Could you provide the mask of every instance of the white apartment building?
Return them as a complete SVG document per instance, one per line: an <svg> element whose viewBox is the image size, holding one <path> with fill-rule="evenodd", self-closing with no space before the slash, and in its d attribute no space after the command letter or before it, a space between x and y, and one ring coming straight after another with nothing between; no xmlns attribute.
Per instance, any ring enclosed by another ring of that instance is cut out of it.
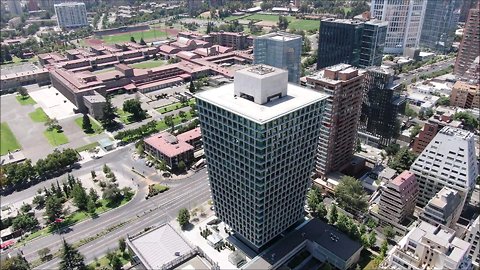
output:
<svg viewBox="0 0 480 270"><path fill-rule="evenodd" d="M464 240L471 244L471 246L468 257L472 260L473 265L478 268L480 267L480 244L479 246L480 238L480 216L478 216L473 223L469 225L465 238L464 236Z"/></svg>
<svg viewBox="0 0 480 270"><path fill-rule="evenodd" d="M473 133L465 130L446 126L440 130L410 167L410 171L416 175L419 186L419 195L417 201L417 205L423 207L445 186L458 191L462 197L462 206L473 190L478 173L477 160L475 154L475 141Z"/></svg>
<svg viewBox="0 0 480 270"><path fill-rule="evenodd" d="M471 245L467 242L455 236L455 230L439 225L435 226L426 222L421 222L419 226L410 231L406 236L402 238L396 246L388 252L388 256L384 262L383 269L401 269L418 270L422 269L426 270L441 269L469 270L473 269L472 263L468 255Z"/></svg>
<svg viewBox="0 0 480 270"><path fill-rule="evenodd" d="M384 21L388 21L389 25L388 25L385 43L384 53L399 54L403 54L405 48L414 48L418 47L424 18L426 10L427 0L372 0L371 7L371 17Z"/></svg>
<svg viewBox="0 0 480 270"><path fill-rule="evenodd" d="M86 26L88 25L86 7L84 3L75 3L67 3L55 4L54 7L57 18L57 23L59 27L64 28L70 28Z"/></svg>
<svg viewBox="0 0 480 270"><path fill-rule="evenodd" d="M461 195L457 191L447 187L444 187L432 198L424 208L422 212L419 217L420 219L429 223L433 225L443 225L450 228L454 229L457 222L459 218L463 208L463 203Z"/></svg>

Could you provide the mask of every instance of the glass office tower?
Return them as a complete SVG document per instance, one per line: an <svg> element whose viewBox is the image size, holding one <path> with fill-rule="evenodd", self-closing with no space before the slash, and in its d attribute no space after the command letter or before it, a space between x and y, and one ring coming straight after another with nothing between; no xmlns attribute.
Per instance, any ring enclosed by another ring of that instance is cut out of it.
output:
<svg viewBox="0 0 480 270"><path fill-rule="evenodd" d="M315 152L318 141L322 115L327 96L305 88L288 83L287 72L277 68L260 65L237 71L234 78L234 83L196 94L197 104L213 200L217 216L234 230L237 237L255 251L259 251L283 232L303 218L303 214L307 190L311 184L310 177L314 166Z"/></svg>

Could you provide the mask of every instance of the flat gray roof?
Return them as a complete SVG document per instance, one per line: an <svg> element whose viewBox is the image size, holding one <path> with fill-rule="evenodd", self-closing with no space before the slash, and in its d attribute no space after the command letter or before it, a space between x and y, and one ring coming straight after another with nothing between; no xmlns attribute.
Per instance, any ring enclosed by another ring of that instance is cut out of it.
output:
<svg viewBox="0 0 480 270"><path fill-rule="evenodd" d="M324 94L292 84L288 84L287 91L287 95L264 104L258 104L243 98L234 96L234 84L232 83L214 89L201 92L196 94L196 98L207 102L231 112L244 117L252 121L262 124L266 123L291 112L328 98L328 95Z"/></svg>
<svg viewBox="0 0 480 270"><path fill-rule="evenodd" d="M180 257L174 254L178 252L180 256L194 251L193 249L169 224L165 224L160 227L133 239L129 239L129 244L132 249L146 268L147 269L161 269L163 265L172 261Z"/></svg>

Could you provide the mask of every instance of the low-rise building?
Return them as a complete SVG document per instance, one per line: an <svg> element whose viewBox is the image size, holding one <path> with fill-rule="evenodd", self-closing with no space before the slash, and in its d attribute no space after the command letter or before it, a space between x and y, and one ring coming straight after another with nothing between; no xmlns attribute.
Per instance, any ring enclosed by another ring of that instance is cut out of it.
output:
<svg viewBox="0 0 480 270"><path fill-rule="evenodd" d="M429 223L433 225L442 225L447 227L454 228L460 216L461 212L463 208L463 203L462 198L459 192L447 187L443 187L428 203L424 208L422 212L419 217L420 219Z"/></svg>
<svg viewBox="0 0 480 270"><path fill-rule="evenodd" d="M132 257L132 265L137 269L177 269L176 267L183 269L190 269L181 267L188 267L184 263L189 262L187 265L196 269L216 269L214 263L208 263L213 261L204 254L198 247L194 247L189 243L169 224L163 224L157 228L133 237L127 236L126 241L127 247Z"/></svg>
<svg viewBox="0 0 480 270"><path fill-rule="evenodd" d="M93 117L97 119L102 119L103 117L103 109L106 103L106 101L105 97L97 93L93 95L83 96L85 106L87 109L89 114Z"/></svg>
<svg viewBox="0 0 480 270"><path fill-rule="evenodd" d="M346 270L352 267L359 260L361 251L363 249L361 244L351 239L335 227L324 222L318 219L311 219L298 227L276 243L270 248L261 253L241 268L246 270L269 269L281 269L296 255L302 252L307 252L316 259L322 262L328 263L336 269Z"/></svg>
<svg viewBox="0 0 480 270"><path fill-rule="evenodd" d="M479 245L480 239L480 216L477 216L477 217L469 226L467 230L466 237L465 235L464 240L471 244L471 247L468 255L470 259L471 259L474 266L478 269L480 266L480 243Z"/></svg>
<svg viewBox="0 0 480 270"><path fill-rule="evenodd" d="M164 162L169 168L176 169L181 161L187 164L191 163L194 159L194 152L201 147L201 135L200 128L197 128L175 136L167 132L156 134L144 140L145 144L145 152L155 158Z"/></svg>
<svg viewBox="0 0 480 270"><path fill-rule="evenodd" d="M35 70L16 73L11 74L1 75L0 80L0 92L7 92L11 89L24 85L33 84L45 85L50 83L50 78L48 69L42 68L44 69L35 69Z"/></svg>
<svg viewBox="0 0 480 270"><path fill-rule="evenodd" d="M391 269L413 269L417 270L424 269L447 269L472 270L472 264L468 254L471 245L467 242L459 238L455 237L455 231L449 228L439 225L435 226L426 222L421 222L418 227L412 230L398 242L394 248L388 252L388 256L384 263L380 268Z"/></svg>
<svg viewBox="0 0 480 270"><path fill-rule="evenodd" d="M388 182L386 186L383 188L379 204L379 208L378 217L381 223L390 225L398 231L402 233L406 232L406 227L404 221L413 214L418 194L418 184L415 175L409 171L404 171L394 179Z"/></svg>

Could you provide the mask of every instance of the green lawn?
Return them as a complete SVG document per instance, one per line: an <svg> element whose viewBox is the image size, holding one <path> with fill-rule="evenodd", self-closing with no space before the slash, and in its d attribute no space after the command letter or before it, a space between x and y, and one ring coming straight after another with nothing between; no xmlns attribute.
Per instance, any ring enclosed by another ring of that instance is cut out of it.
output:
<svg viewBox="0 0 480 270"><path fill-rule="evenodd" d="M91 136L102 133L103 132L103 128L98 124L96 120L95 120L90 117L90 121L92 126L93 132L89 133L84 132L90 136ZM77 118L74 120L77 125L81 128L82 128L83 120L83 116L78 118Z"/></svg>
<svg viewBox="0 0 480 270"><path fill-rule="evenodd" d="M22 105L33 105L37 103L29 96L24 97L20 95L17 95L16 98L18 102Z"/></svg>
<svg viewBox="0 0 480 270"><path fill-rule="evenodd" d="M94 261L88 265L91 269L111 269L111 265L110 267L108 257L104 256L102 257L96 261ZM115 252L118 257L123 265L127 264L129 261L129 257L127 256L124 257L120 250L115 250Z"/></svg>
<svg viewBox="0 0 480 270"><path fill-rule="evenodd" d="M176 115L173 119L174 125L177 125L183 122L185 122L192 119L193 118L190 112L186 112L186 117L182 119L180 116ZM167 129L170 128L170 127L166 125L164 121L158 121L156 126L157 130L162 131Z"/></svg>
<svg viewBox="0 0 480 270"><path fill-rule="evenodd" d="M37 108L34 112L30 113L29 114L30 118L35 122L46 122L49 118L45 113L42 108Z"/></svg>
<svg viewBox="0 0 480 270"><path fill-rule="evenodd" d="M302 30L306 31L313 30L317 30L319 29L320 21L316 20L306 20L296 19L295 17L291 16L286 16L286 17L289 22L288 28L291 29ZM278 22L279 15L259 14L255 14L248 16L241 19L254 20L263 21Z"/></svg>
<svg viewBox="0 0 480 270"><path fill-rule="evenodd" d="M127 125L132 123L137 122L131 117L132 115L132 114L128 112L123 111L123 109L117 107L116 112L121 122ZM151 117L147 112L146 115L146 119L151 118Z"/></svg>
<svg viewBox="0 0 480 270"><path fill-rule="evenodd" d="M176 103L175 103L162 107L156 109L158 112L163 114L169 112L174 111L174 110L186 107L182 102L178 102ZM195 98L189 99L188 106L192 105L196 103Z"/></svg>
<svg viewBox="0 0 480 270"><path fill-rule="evenodd" d="M317 30L319 29L320 22L316 20L294 20L290 22L288 27L289 29L304 30L304 31Z"/></svg>
<svg viewBox="0 0 480 270"><path fill-rule="evenodd" d="M158 38L162 37L166 37L167 35L166 33L160 30L156 29L149 29L151 30L144 31L134 32L114 35L104 36L101 38L104 42L112 44L113 43L118 43L129 42L131 37L133 36L138 43L142 37L145 41L158 39Z"/></svg>
<svg viewBox="0 0 480 270"><path fill-rule="evenodd" d="M9 127L7 123L3 122L0 126L0 155L4 155L5 154L9 152L7 151L12 151L21 148L17 140L12 132Z"/></svg>
<svg viewBox="0 0 480 270"><path fill-rule="evenodd" d="M133 68L145 69L152 68L160 66L165 65L167 62L163 60L151 60L147 61L133 64L128 65Z"/></svg>
<svg viewBox="0 0 480 270"><path fill-rule="evenodd" d="M93 149L99 145L99 143L97 142L93 142L95 143L92 143L79 147L75 149L78 152L87 151Z"/></svg>
<svg viewBox="0 0 480 270"><path fill-rule="evenodd" d="M11 62L6 62L0 66L18 65L16 64L18 64L30 62L31 63L38 61L38 57L36 56L33 57L28 59L22 59L15 56L13 56Z"/></svg>
<svg viewBox="0 0 480 270"><path fill-rule="evenodd" d="M50 131L46 130L44 133L44 135L52 146L57 146L65 144L69 142L68 138L66 136L63 132L59 132L55 129L54 129Z"/></svg>
<svg viewBox="0 0 480 270"><path fill-rule="evenodd" d="M223 20L227 22L235 20L245 19L244 18L249 15L234 16L233 15L226 17Z"/></svg>
<svg viewBox="0 0 480 270"><path fill-rule="evenodd" d="M252 20L267 21L272 21L277 22L279 18L279 15L261 14L253 14L242 19ZM287 15L287 20L291 21L292 19L292 17L288 16Z"/></svg>

